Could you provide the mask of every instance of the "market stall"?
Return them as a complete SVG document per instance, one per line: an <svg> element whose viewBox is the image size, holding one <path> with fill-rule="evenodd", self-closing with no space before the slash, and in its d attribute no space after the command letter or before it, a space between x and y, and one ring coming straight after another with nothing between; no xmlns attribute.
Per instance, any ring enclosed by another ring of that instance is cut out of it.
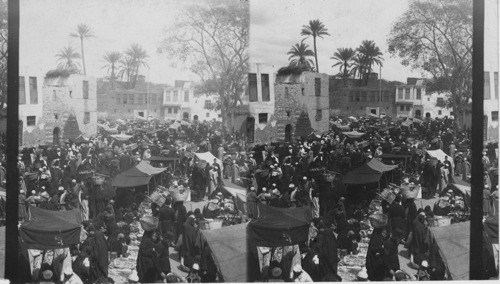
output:
<svg viewBox="0 0 500 284"><path fill-rule="evenodd" d="M247 250L246 223L235 225L212 230L199 230L202 242L202 246L208 246L211 255L218 269L218 277L220 282L247 282L247 256L246 254ZM205 258L202 254L202 259L206 259Z"/></svg>
<svg viewBox="0 0 500 284"><path fill-rule="evenodd" d="M378 183L383 174L397 168L397 165L387 165L383 163L376 159L372 159L366 164L358 168L351 171L344 177L343 182L345 184L361 184Z"/></svg>
<svg viewBox="0 0 500 284"><path fill-rule="evenodd" d="M161 173L167 169L165 168L157 168L150 165L146 162L142 161L140 163L127 171L121 173L116 176L112 182L112 186L117 187L131 187L144 185L148 185L150 180L153 176Z"/></svg>

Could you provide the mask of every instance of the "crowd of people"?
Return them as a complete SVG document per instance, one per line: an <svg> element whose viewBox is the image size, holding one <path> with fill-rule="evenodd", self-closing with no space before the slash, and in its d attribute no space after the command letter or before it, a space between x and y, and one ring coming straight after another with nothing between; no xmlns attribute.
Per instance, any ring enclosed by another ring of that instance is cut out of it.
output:
<svg viewBox="0 0 500 284"><path fill-rule="evenodd" d="M442 279L445 273L438 267L428 267L428 247L425 237L429 219L434 215L445 215L454 207L465 206L463 197L449 191L449 185L459 179L468 183L470 176L470 137L467 131L455 132L452 119L440 119L404 124L400 121L360 118L355 121L344 118L334 118L335 122L363 133L361 137L351 138L335 126L326 134L300 138L293 142L277 142L247 147L241 134L223 135L221 124L216 122L188 124L173 128L166 124L152 124L148 122L103 123L108 128L115 127L130 138L116 140L111 133L101 130L98 136L86 140L81 138L67 141L61 145L24 148L18 158L19 180L19 222L28 219L30 205L50 210L80 209L85 234L80 245L71 248L74 272L85 283L113 281L108 276L109 254L126 255L131 242L130 233L141 214L141 204L146 200L149 186L130 188L117 193L111 184L113 178L144 160L157 156L177 158L178 164L159 163L168 168L160 181L151 179L150 188L156 188L158 184L180 186L192 189L192 201L210 200L204 209L188 212L184 204L166 197L163 205L151 204L150 213L159 219L158 229L144 232L137 259L137 282L152 282L160 280L182 281L170 271L169 246L178 249L183 271L189 272L190 281L213 282L216 278L211 261L200 259L201 247L197 242L196 233L203 218L212 218L213 206L224 209L224 197L220 189L227 181L247 188L246 211L248 219L258 218L257 203L284 208L309 206L313 219L310 243L300 245L302 260L293 270L293 277L262 275L260 280L329 281L340 280L337 269L339 249L352 253L358 252L357 242L369 236L361 221L370 214L371 203L382 189L395 184L420 185L425 198L438 198L434 208L417 209L414 199L407 199L397 193L393 203L382 200L382 211L388 218L388 226L372 229L366 260L366 279L371 280L386 280L401 277L401 269L397 255L399 242L407 245L415 263L429 279ZM348 191L341 177L375 158L398 167L377 184L350 185ZM488 170L497 163L496 145L487 145L483 158L485 170L485 214L496 214L498 201L497 178ZM46 267L32 278L58 281L64 278L52 267ZM217 159L199 168L193 156L194 152L211 152ZM429 158L425 150L441 149L452 158L437 162ZM29 257L25 255L24 262L29 263ZM387 159L386 153L395 154Z"/></svg>

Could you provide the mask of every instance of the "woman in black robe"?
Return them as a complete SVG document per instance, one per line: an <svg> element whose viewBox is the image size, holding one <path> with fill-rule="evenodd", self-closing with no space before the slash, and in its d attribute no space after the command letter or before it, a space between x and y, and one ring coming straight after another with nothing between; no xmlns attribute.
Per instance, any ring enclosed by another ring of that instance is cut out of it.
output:
<svg viewBox="0 0 500 284"><path fill-rule="evenodd" d="M372 233L369 243L366 259L366 265L368 277L369 281L383 281L385 275L388 270L385 261L384 236L384 228L375 228Z"/></svg>
<svg viewBox="0 0 500 284"><path fill-rule="evenodd" d="M195 226L195 220L193 216L189 216L184 224L184 230L182 238L182 243L181 250L180 254L183 259L183 265L187 267L191 267L194 262L194 257L200 254L198 251L197 243L198 235L198 230Z"/></svg>
<svg viewBox="0 0 500 284"><path fill-rule="evenodd" d="M411 243L410 248L410 252L413 256L413 262L418 265L420 265L422 261L425 257L425 255L428 251L428 247L427 237L428 229L425 223L425 213L417 215L419 216L414 220L413 225L413 234Z"/></svg>
<svg viewBox="0 0 500 284"><path fill-rule="evenodd" d="M320 250L319 251L319 258L320 266L322 270L322 274L330 279L336 275L337 275L337 268L338 258L337 245L337 241L332 229L327 226L325 226L321 220L318 227L319 228L318 241Z"/></svg>
<svg viewBox="0 0 500 284"><path fill-rule="evenodd" d="M183 203L183 201L179 201L174 204L176 228L175 231L175 235L174 242L178 242L179 238L183 233L183 226L186 221L187 217L187 210Z"/></svg>
<svg viewBox="0 0 500 284"><path fill-rule="evenodd" d="M162 272L159 262L156 249L157 233L154 231L145 231L140 244L137 259L137 272L139 279L139 283L153 283L167 276Z"/></svg>
<svg viewBox="0 0 500 284"><path fill-rule="evenodd" d="M93 284L98 278L108 278L108 267L109 263L108 254L108 248L106 240L103 233L99 230L98 230L91 226L90 233L89 244L91 251L90 258L89 256L90 264L90 280Z"/></svg>
<svg viewBox="0 0 500 284"><path fill-rule="evenodd" d="M398 230L404 232L406 228L405 219L405 208L400 204L401 200L401 195L397 194L395 199L393 203L390 205L388 215L391 224L392 234L394 237L396 230ZM404 238L404 235L400 236Z"/></svg>
<svg viewBox="0 0 500 284"><path fill-rule="evenodd" d="M406 225L405 238L407 238L410 233L413 229L413 222L417 216L417 208L414 199L407 199L403 202L403 206L405 211L405 219Z"/></svg>

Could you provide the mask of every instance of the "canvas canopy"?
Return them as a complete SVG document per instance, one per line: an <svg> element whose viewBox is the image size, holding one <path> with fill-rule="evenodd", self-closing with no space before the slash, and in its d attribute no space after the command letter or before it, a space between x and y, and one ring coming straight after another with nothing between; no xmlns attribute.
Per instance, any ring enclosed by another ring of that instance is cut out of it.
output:
<svg viewBox="0 0 500 284"><path fill-rule="evenodd" d="M442 162L443 162L445 161L445 157L448 157L448 162L449 160L454 168L454 165L453 158L452 158L445 153L440 149L437 150L426 150L427 154L432 157L437 159Z"/></svg>
<svg viewBox="0 0 500 284"><path fill-rule="evenodd" d="M127 141L134 136L123 134L118 134L116 135L111 135L111 137L119 141Z"/></svg>
<svg viewBox="0 0 500 284"><path fill-rule="evenodd" d="M245 223L212 230L200 230L201 236L208 246L222 278L223 282L247 282L247 241L246 230L247 224Z"/></svg>
<svg viewBox="0 0 500 284"><path fill-rule="evenodd" d="M234 197L236 198L236 199L238 210L243 211L241 212L246 213L246 190L243 188L236 188L225 186L224 185L223 189Z"/></svg>
<svg viewBox="0 0 500 284"><path fill-rule="evenodd" d="M309 207L285 208L281 208L260 204L258 204L258 218L250 222L248 228L249 237L252 238L252 242L257 246L273 247L293 245L308 241L309 225L312 219L310 209Z"/></svg>
<svg viewBox="0 0 500 284"><path fill-rule="evenodd" d="M214 158L215 159L218 165L222 168L222 161L214 156L213 154L207 151L208 152L200 153L195 153L195 156L200 160L204 160L211 164L214 162Z"/></svg>
<svg viewBox="0 0 500 284"><path fill-rule="evenodd" d="M176 122L175 122L168 127L171 129L178 129L181 125L180 123Z"/></svg>
<svg viewBox="0 0 500 284"><path fill-rule="evenodd" d="M152 176L160 173L166 170L166 168L157 168L152 166L145 161L141 161L139 164L128 170L116 176L113 181L112 186L117 187L131 187L144 185L148 184Z"/></svg>
<svg viewBox="0 0 500 284"><path fill-rule="evenodd" d="M397 168L397 165L387 165L383 163L376 159L372 159L366 164L350 172L344 177L343 182L345 184L365 184L378 182L384 172L387 172Z"/></svg>
<svg viewBox="0 0 500 284"><path fill-rule="evenodd" d="M355 138L359 138L365 134L366 133L363 133L355 131L349 131L351 132L346 132L344 133L347 137L357 139Z"/></svg>
<svg viewBox="0 0 500 284"><path fill-rule="evenodd" d="M431 238L431 246L430 250L431 260L430 265L433 265L434 254L438 253L450 274L452 280L469 280L469 260L470 238L470 221L467 222L457 223L447 226L437 227L429 227Z"/></svg>
<svg viewBox="0 0 500 284"><path fill-rule="evenodd" d="M41 209L37 207L30 207L29 220L21 225L19 231L22 241L26 243L28 249L36 249L43 250L63 248L78 244L80 241L81 221L81 214L79 210L60 211L56 211Z"/></svg>
<svg viewBox="0 0 500 284"><path fill-rule="evenodd" d="M347 125L342 125L341 123L337 122L333 122L333 125L339 129L341 130L348 131L350 130L350 127Z"/></svg>

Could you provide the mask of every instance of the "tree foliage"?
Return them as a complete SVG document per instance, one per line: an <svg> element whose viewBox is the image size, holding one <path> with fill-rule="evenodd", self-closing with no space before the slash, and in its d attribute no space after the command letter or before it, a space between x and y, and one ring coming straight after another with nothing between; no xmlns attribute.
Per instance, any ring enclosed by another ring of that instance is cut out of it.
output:
<svg viewBox="0 0 500 284"><path fill-rule="evenodd" d="M85 55L84 54L84 46L83 44L84 40L94 37L95 37L90 27L86 24L82 23L77 26L77 28L76 32L70 33L70 37L76 38L80 39L81 51L82 64L83 66L84 75L86 75Z"/></svg>
<svg viewBox="0 0 500 284"><path fill-rule="evenodd" d="M209 94L217 94L222 111L222 119L228 126L232 127L232 114L238 103L242 104L242 97L247 87L249 32L249 1L221 0L200 1L200 2L185 8L177 18L176 26L165 31L165 38L160 44L158 51L167 55L170 60L179 61L190 68L188 69L200 78L200 82L197 87L197 91Z"/></svg>
<svg viewBox="0 0 500 284"><path fill-rule="evenodd" d="M314 52L309 49L309 45L305 44L303 39L300 43L295 43L287 54L290 55L288 60L290 61L288 66L295 67L299 67L305 69L309 71L315 70L313 61L309 57L314 56Z"/></svg>
<svg viewBox="0 0 500 284"><path fill-rule="evenodd" d="M116 51L111 51L113 52L106 52L104 56L103 55L103 60L106 64L101 68L107 68L107 72L110 73L110 79L112 83L113 89L116 79L117 75L116 74L117 65L121 59L122 58L122 54L120 52Z"/></svg>
<svg viewBox="0 0 500 284"><path fill-rule="evenodd" d="M454 108L456 127L462 127L462 115L465 110L464 106L468 103L472 93L472 1L466 0L413 0L410 4L408 11L394 24L388 41L389 51L392 55L400 57L403 65L412 67L432 76L433 81L430 85L430 90L443 91L448 91L451 95L448 103Z"/></svg>
<svg viewBox="0 0 500 284"><path fill-rule="evenodd" d="M7 1L4 0L0 0L0 111L6 106L7 100L7 61L8 49L7 51L8 45L8 25L7 18L8 20L7 5Z"/></svg>
<svg viewBox="0 0 500 284"><path fill-rule="evenodd" d="M363 65L362 69L363 71L362 75L364 76L365 84L366 86L368 83L369 77L372 70L372 66L376 64L376 65L383 66L382 62L383 60L382 56L383 54L380 50L378 46L371 40L363 40L361 44L357 49L357 51L361 57L360 63L361 61Z"/></svg>
<svg viewBox="0 0 500 284"><path fill-rule="evenodd" d="M346 80L349 78L350 74L350 68L352 64L355 57L356 53L352 48L338 48L334 55L329 59L333 59L337 62L331 67L339 66L339 72L341 72L343 79Z"/></svg>
<svg viewBox="0 0 500 284"><path fill-rule="evenodd" d="M57 60L59 63L58 68L65 69L74 69L78 70L79 68L78 63L73 60L80 58L80 54L74 50L71 46L67 46L67 47L62 48L56 56L58 60Z"/></svg>

